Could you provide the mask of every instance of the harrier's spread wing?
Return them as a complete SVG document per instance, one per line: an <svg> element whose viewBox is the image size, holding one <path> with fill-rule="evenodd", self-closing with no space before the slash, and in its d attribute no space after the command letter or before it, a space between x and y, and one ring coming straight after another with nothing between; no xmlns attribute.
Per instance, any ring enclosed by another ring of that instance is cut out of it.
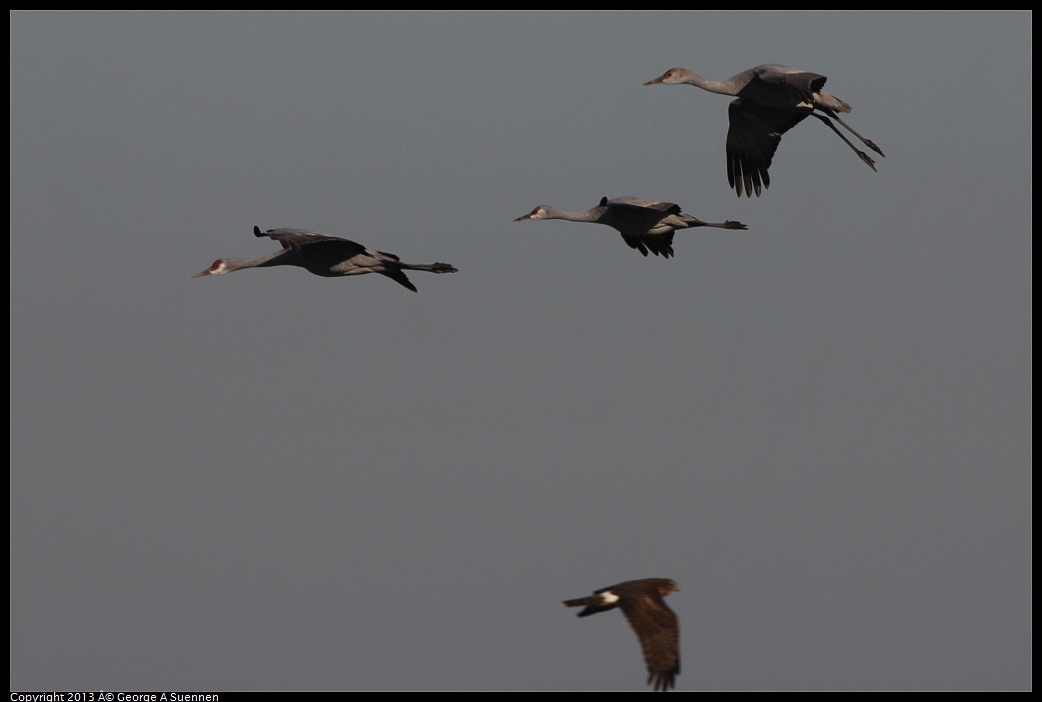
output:
<svg viewBox="0 0 1042 702"><path fill-rule="evenodd" d="M679 624L676 615L665 603L663 597L678 589L675 581L659 578L650 578L640 580L628 581L596 591L593 596L563 601L566 607L585 607L578 615L582 617L620 607L640 642L648 672L648 683L656 691L667 691L675 687L675 679L680 670L679 657Z"/></svg>
<svg viewBox="0 0 1042 702"><path fill-rule="evenodd" d="M675 679L680 670L679 659L679 627L677 617L664 601L657 588L648 588L621 599L619 605L640 642L648 672L648 683L657 691L665 691L675 687Z"/></svg>

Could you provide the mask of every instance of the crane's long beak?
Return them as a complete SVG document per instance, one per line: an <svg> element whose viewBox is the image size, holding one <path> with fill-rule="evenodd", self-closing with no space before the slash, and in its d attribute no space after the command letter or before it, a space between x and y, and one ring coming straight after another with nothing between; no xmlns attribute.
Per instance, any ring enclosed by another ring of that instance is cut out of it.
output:
<svg viewBox="0 0 1042 702"><path fill-rule="evenodd" d="M210 270L208 269L203 271L202 271L192 276L193 279L205 276L210 275Z"/></svg>

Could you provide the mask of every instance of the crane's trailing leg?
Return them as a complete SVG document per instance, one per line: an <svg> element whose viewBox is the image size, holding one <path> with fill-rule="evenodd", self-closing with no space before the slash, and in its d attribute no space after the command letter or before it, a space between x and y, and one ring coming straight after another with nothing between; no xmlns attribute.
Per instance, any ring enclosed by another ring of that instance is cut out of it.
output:
<svg viewBox="0 0 1042 702"><path fill-rule="evenodd" d="M851 141L844 136L828 117L814 113L812 116L820 120L824 123L831 129L858 155L861 160L871 167L873 171L877 170L873 159L864 152L855 147ZM875 145L866 141L866 144L878 151L882 154Z"/></svg>

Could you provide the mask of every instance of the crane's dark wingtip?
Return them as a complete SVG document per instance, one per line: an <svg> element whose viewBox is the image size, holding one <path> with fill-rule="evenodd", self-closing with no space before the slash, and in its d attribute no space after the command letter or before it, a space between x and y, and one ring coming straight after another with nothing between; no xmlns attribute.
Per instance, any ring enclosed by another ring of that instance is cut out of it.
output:
<svg viewBox="0 0 1042 702"><path fill-rule="evenodd" d="M763 190L770 186L766 183L760 184L759 182L751 184L747 182L743 189L741 181L736 181L737 185L735 186L736 194L739 198L744 194L746 197L751 198L755 194L756 197L760 197Z"/></svg>

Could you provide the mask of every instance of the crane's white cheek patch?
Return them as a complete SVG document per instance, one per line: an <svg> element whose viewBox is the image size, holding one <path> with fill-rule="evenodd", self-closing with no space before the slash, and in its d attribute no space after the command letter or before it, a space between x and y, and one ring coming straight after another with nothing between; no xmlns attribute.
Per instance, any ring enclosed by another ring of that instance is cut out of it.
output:
<svg viewBox="0 0 1042 702"><path fill-rule="evenodd" d="M600 599L603 604L613 604L619 601L620 597L609 591L605 591L607 592L600 593Z"/></svg>

